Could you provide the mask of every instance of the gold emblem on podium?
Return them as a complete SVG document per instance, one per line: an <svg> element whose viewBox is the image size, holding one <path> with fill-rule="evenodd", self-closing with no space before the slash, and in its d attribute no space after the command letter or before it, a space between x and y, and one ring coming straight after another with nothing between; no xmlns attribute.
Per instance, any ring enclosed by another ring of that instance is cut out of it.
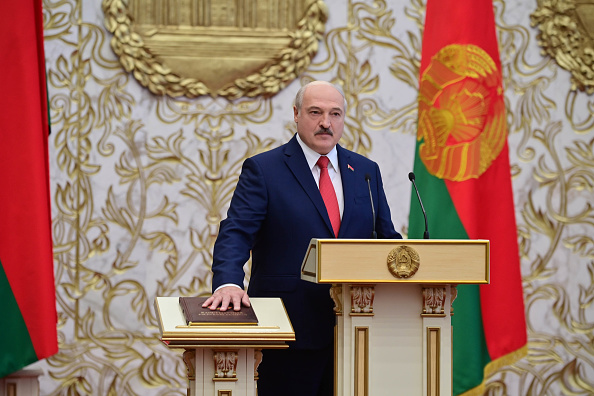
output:
<svg viewBox="0 0 594 396"><path fill-rule="evenodd" d="M276 94L308 67L318 48L318 43L324 32L328 11L323 0L177 0L102 0L106 29L113 34L111 44L123 67L154 94L193 98L203 95L222 96L231 99L242 97L269 96Z"/></svg>
<svg viewBox="0 0 594 396"><path fill-rule="evenodd" d="M416 273L420 265L420 257L418 253L414 248L405 245L401 245L391 250L388 255L387 260L388 269L392 275L398 278L410 278Z"/></svg>
<svg viewBox="0 0 594 396"><path fill-rule="evenodd" d="M419 122L417 139L422 142L419 149L419 156L431 174L443 179L461 181L479 177L499 155L505 144L507 136L504 99L502 90L501 74L492 58L482 49L473 45L456 45L445 46L433 58L421 77L419 96Z"/></svg>

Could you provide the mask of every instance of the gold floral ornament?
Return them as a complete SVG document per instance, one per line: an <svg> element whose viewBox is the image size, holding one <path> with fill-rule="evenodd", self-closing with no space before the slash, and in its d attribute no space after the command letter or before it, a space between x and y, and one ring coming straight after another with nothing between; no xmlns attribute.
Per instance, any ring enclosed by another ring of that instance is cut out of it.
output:
<svg viewBox="0 0 594 396"><path fill-rule="evenodd" d="M538 26L539 32L537 36L538 42L544 52L554 59L563 68L571 73L572 90L584 91L591 95L594 91L594 0L542 0L537 2L538 6L536 10L531 16L531 26Z"/></svg>
<svg viewBox="0 0 594 396"><path fill-rule="evenodd" d="M482 49L473 45L450 45L441 49L432 59L421 78L419 98L419 122L417 139L422 142L419 149L419 156L431 174L437 177L454 181L462 181L478 177L486 171L505 145L507 134L501 76L492 58Z"/></svg>
<svg viewBox="0 0 594 396"><path fill-rule="evenodd" d="M102 0L106 28L114 35L111 41L112 48L126 71L131 72L138 81L156 95L193 98L204 95L221 96L231 99L243 97L268 96L276 94L309 66L318 49L318 43L324 32L328 14L327 5L321 0L275 0L264 2L253 0L236 1L232 0L207 1L203 0L172 2L161 0Z"/></svg>

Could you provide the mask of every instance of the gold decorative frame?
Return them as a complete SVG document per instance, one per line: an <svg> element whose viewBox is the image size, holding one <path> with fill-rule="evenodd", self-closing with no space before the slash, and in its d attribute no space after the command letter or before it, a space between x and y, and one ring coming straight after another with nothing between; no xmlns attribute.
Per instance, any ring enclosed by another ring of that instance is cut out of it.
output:
<svg viewBox="0 0 594 396"><path fill-rule="evenodd" d="M441 337L441 327L426 327L427 335L426 333L427 341L427 396L440 396L440 370L441 360L440 351L441 345L440 341Z"/></svg>
<svg viewBox="0 0 594 396"><path fill-rule="evenodd" d="M328 15L327 7L322 0L305 0L305 13L292 30L275 28L263 29L258 26L243 26L242 15L247 14L255 21L260 14L255 2L247 1L235 4L234 13L228 13L229 26L212 26L213 4L197 0L185 5L197 14L196 8L208 15L202 26L196 26L199 16L182 17L183 10L176 10L176 17L169 16L171 10L161 2L161 8L155 5L149 21L144 21L138 9L148 5L139 4L144 0L103 0L102 6L105 16L105 26L113 35L111 46L126 71L132 73L137 80L154 94L193 98L204 95L221 96L231 99L243 97L268 96L276 94L308 67L318 48L318 42L322 37ZM173 70L179 62L185 62L191 70L191 75L183 75L178 71ZM254 59L259 59L260 68L253 64L248 67L242 66L243 59L252 55ZM207 68L212 72L207 80L200 76L201 70ZM229 77L228 70L238 77L228 84L224 79ZM218 3L215 8L221 13L224 8ZM196 56L200 56L201 62L194 61ZM263 53L253 55L255 50Z"/></svg>
<svg viewBox="0 0 594 396"><path fill-rule="evenodd" d="M355 327L354 347L355 355L354 382L354 396L368 396L369 384L369 327L359 326Z"/></svg>

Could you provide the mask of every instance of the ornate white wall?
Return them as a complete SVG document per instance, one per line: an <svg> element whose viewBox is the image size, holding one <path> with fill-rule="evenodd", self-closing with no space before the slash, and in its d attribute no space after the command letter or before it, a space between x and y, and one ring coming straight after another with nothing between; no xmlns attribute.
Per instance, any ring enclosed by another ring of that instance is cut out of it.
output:
<svg viewBox="0 0 594 396"><path fill-rule="evenodd" d="M35 365L47 374L41 379L42 394L185 395L185 369L179 356L158 343L153 297L209 294L211 251L219 221L224 217L243 158L287 141L293 132L291 100L301 84L312 79L325 79L343 85L349 104L344 145L379 161L397 229L407 232L410 190L407 174L412 168L416 128L416 105L424 2L326 0L329 16L317 55L304 73L274 96L231 100L205 96L193 99L156 96L123 69L110 44L112 35L105 26L101 2L74 0L44 0L45 38L52 126L50 155L60 353ZM584 395L594 393L594 310L591 303L594 295L594 141L591 93L571 87L571 59L583 59L584 81L574 85L592 89L593 25L578 40L567 32L582 32L576 26L563 30L552 22L554 15L573 22L569 11L554 9L554 1L508 1L494 1L508 107L509 137L529 336L529 357L491 377L487 395ZM547 23L561 43L576 42L582 47L558 61L545 54L543 48L564 48L545 36L539 46L538 25ZM583 7L584 15L593 15L591 8Z"/></svg>

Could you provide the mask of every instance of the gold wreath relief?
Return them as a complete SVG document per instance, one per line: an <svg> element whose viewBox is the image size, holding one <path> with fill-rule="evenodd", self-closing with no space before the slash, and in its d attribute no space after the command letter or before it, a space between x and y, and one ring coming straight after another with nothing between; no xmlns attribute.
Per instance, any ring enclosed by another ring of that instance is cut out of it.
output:
<svg viewBox="0 0 594 396"><path fill-rule="evenodd" d="M419 149L419 156L431 174L439 178L455 181L462 181L478 177L485 172L500 153L506 142L507 132L501 74L492 58L482 49L473 45L456 45L445 46L435 55L421 77L419 96L419 122L417 139L422 142Z"/></svg>
<svg viewBox="0 0 594 396"><path fill-rule="evenodd" d="M401 245L391 250L388 255L387 260L388 269L392 275L398 278L410 278L418 271L420 264L420 257L418 253L414 248L405 245Z"/></svg>
<svg viewBox="0 0 594 396"><path fill-rule="evenodd" d="M542 0L537 2L537 9L531 16L531 26L538 26L539 32L537 36L538 42L546 54L555 59L559 66L571 72L572 89L584 91L591 95L594 91L594 0Z"/></svg>
<svg viewBox="0 0 594 396"><path fill-rule="evenodd" d="M271 0L266 2L254 0L193 0L181 1L157 0L103 0L102 5L105 16L105 26L113 35L111 45L125 70L133 74L136 79L154 94L193 98L204 95L221 96L231 99L242 97L269 96L276 94L309 66L324 32L328 13L327 7L322 0Z"/></svg>

